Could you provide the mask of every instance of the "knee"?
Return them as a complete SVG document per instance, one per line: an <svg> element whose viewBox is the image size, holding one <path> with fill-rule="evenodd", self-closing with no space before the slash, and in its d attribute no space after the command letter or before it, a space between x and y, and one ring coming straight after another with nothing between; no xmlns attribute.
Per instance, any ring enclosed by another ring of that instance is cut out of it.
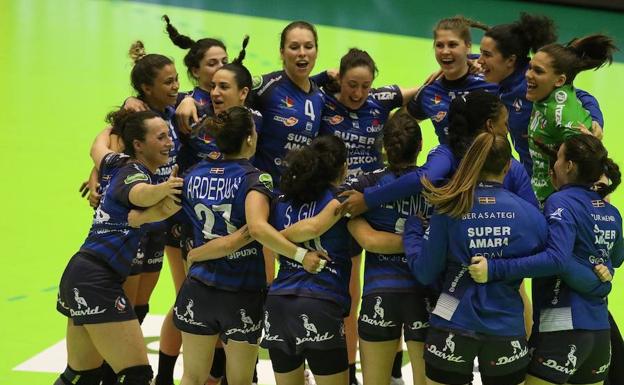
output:
<svg viewBox="0 0 624 385"><path fill-rule="evenodd" d="M77 371L67 366L65 370L59 377L55 382L54 385L99 385L102 375L102 371L100 367L94 369L82 371Z"/></svg>
<svg viewBox="0 0 624 385"><path fill-rule="evenodd" d="M153 376L153 372L150 365L140 365L127 368L120 371L117 375L117 385L149 385L151 380Z"/></svg>

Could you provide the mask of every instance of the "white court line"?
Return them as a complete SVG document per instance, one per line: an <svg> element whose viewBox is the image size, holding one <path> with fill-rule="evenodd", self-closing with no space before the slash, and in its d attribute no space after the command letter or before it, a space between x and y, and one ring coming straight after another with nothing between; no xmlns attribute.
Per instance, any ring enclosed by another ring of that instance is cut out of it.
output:
<svg viewBox="0 0 624 385"><path fill-rule="evenodd" d="M16 366L13 370L17 371L59 373L63 372L67 363L67 358L65 341L64 339L35 355L24 362ZM164 315L154 315L148 314L142 326L144 337L159 337L161 325L164 319ZM275 385L275 381L271 364L269 360L260 360L257 368L258 370L259 383L265 385ZM402 367L403 379L407 385L412 384L412 379L411 366L408 364ZM176 363L174 371L174 379L180 380L182 373L182 354ZM158 366L158 354L148 354L150 364L155 371ZM158 341L155 341L148 344L149 350L158 351L159 346ZM475 379L472 385L481 385L479 373L475 373ZM361 374L358 371L357 378L362 381ZM405 344L403 349L406 350Z"/></svg>

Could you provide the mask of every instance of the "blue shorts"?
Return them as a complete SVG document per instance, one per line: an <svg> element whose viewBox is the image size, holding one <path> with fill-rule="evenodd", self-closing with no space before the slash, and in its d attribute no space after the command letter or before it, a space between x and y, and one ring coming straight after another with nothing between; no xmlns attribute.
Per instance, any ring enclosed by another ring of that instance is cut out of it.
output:
<svg viewBox="0 0 624 385"><path fill-rule="evenodd" d="M124 280L104 262L88 254L79 252L71 258L61 278L57 300L57 310L62 314L72 319L75 325L128 321L137 318L132 306L125 294L122 287Z"/></svg>
<svg viewBox="0 0 624 385"><path fill-rule="evenodd" d="M534 333L531 337L529 345L533 349L532 358L528 371L531 375L556 384L571 383L586 384L602 382L606 379L609 369L611 358L610 330L601 330L597 331L587 330L567 330L565 331Z"/></svg>
<svg viewBox="0 0 624 385"><path fill-rule="evenodd" d="M342 307L336 303L327 300L289 295L268 295L265 306L265 314L264 337L261 346L268 349L278 349L288 354L295 355L305 355L305 350L330 350L346 348L344 325L344 313Z"/></svg>
<svg viewBox="0 0 624 385"><path fill-rule="evenodd" d="M228 291L209 286L191 277L187 277L182 286L176 300L173 311L173 318L175 326L180 330L191 334L206 335L212 335L219 334L222 341L226 342L230 339L251 344L258 344L261 337L262 329L264 293L260 292Z"/></svg>
<svg viewBox="0 0 624 385"><path fill-rule="evenodd" d="M358 322L358 335L364 340L374 342L387 341L399 339L403 334L406 341L413 341L424 342L429 324L429 315L427 311L424 293L410 292L412 293L388 293L370 294L363 297Z"/></svg>

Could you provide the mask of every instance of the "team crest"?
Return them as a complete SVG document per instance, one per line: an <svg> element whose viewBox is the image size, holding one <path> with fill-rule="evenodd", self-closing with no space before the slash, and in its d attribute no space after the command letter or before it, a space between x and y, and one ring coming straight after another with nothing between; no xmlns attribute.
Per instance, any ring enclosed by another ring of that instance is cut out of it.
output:
<svg viewBox="0 0 624 385"><path fill-rule="evenodd" d="M436 94L432 100L433 101L435 105L440 104L442 102L442 98L441 96Z"/></svg>
<svg viewBox="0 0 624 385"><path fill-rule="evenodd" d="M273 188L273 183L271 175L267 173L261 173L259 177L259 182L261 182L264 186L270 190L274 189Z"/></svg>

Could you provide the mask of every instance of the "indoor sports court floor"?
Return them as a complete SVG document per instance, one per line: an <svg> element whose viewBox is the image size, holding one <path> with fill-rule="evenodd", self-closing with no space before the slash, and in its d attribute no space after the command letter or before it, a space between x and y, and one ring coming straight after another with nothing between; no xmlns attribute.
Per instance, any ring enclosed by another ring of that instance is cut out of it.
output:
<svg viewBox="0 0 624 385"><path fill-rule="evenodd" d="M182 1L0 0L0 82L6 89L1 95L3 130L0 145L2 215L0 221L0 232L4 243L0 287L0 384L49 385L65 365L64 337L66 320L55 311L57 285L67 260L78 249L89 228L92 211L77 190L92 166L88 153L92 139L104 126L103 116L130 95L129 74L132 65L125 52L134 39L143 39L148 52L167 54L175 59L183 90L191 88L182 63L183 51L173 46L165 34L161 15L167 12L179 30L195 38L211 36L223 39L229 48L230 56L235 55L245 34L251 35L246 64L257 75L280 68L278 49L280 31L289 20L304 19L316 23L319 33L319 55L316 70L337 67L340 57L353 45L368 50L377 62L380 72L376 85L397 83L404 86L419 84L436 68L430 32L437 19L460 13L490 24L513 21L520 11L543 13L555 19L560 28L561 41L595 31L609 33L624 48L623 14L501 0L439 0L434 2L362 0L272 1L235 0L218 2L193 0ZM621 103L624 86L624 56L620 53L612 67L581 74L574 84L593 93L600 102L605 118L605 140L613 158L624 166L624 111ZM160 322L175 295L166 266L151 302L151 312L143 326L152 358L157 357ZM612 313L624 328L624 281L617 276L610 299ZM260 362L260 384L274 384L268 360ZM432 126L427 122L423 126L426 150L435 144ZM624 207L624 192L618 191L613 196L614 204ZM406 380L410 372L405 365Z"/></svg>

